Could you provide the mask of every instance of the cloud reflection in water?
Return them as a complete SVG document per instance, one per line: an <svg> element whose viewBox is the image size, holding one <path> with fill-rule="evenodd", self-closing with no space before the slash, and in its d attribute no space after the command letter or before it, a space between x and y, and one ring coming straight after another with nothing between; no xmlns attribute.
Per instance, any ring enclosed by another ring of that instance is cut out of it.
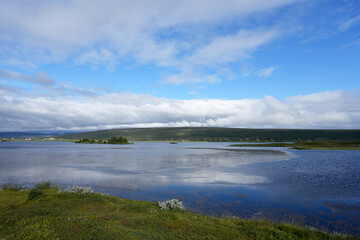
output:
<svg viewBox="0 0 360 240"><path fill-rule="evenodd" d="M262 176L248 175L242 172L242 165L260 162L277 161L288 159L290 155L284 152L269 150L256 150L216 148L206 147L210 144L189 143L181 147L176 147L163 143L136 143L133 148L116 149L95 145L65 145L59 148L49 149L43 146L28 153L19 151L6 153L9 154L1 161L7 163L1 170L1 182L9 182L32 183L45 180L49 180L60 185L80 184L108 188L114 188L130 190L139 189L161 185L175 184L186 185L211 184L252 184L268 182L270 180ZM11 157L16 160L6 160Z"/></svg>

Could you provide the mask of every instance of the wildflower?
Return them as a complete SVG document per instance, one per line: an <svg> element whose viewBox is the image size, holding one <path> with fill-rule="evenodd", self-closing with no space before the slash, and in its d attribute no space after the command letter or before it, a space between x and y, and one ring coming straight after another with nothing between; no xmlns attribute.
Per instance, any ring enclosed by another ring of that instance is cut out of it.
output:
<svg viewBox="0 0 360 240"><path fill-rule="evenodd" d="M59 192L76 193L87 194L92 193L94 192L92 188L91 187L87 187L75 185L73 186L71 186L62 191L60 190Z"/></svg>
<svg viewBox="0 0 360 240"><path fill-rule="evenodd" d="M171 200L160 202L158 202L158 206L159 206L161 210L173 209L186 210L186 208L184 207L182 202L177 199L173 199Z"/></svg>

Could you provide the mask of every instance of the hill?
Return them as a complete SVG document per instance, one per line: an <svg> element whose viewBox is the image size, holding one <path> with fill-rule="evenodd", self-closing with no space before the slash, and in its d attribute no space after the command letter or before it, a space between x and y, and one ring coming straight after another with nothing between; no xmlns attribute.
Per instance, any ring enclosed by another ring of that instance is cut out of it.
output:
<svg viewBox="0 0 360 240"><path fill-rule="evenodd" d="M285 147L293 149L304 150L360 150L360 142L353 141L349 142L341 141L331 141L333 142L325 141L297 141L299 142L289 143L267 143L261 144L263 143L256 144L252 143L246 144L233 144L229 146L238 147Z"/></svg>
<svg viewBox="0 0 360 240"><path fill-rule="evenodd" d="M9 138L7 139L13 138L17 139L34 138L40 138L47 137L55 135L54 133L41 133L23 132L0 132L0 138Z"/></svg>
<svg viewBox="0 0 360 240"><path fill-rule="evenodd" d="M217 142L221 141L230 142L282 142L305 141L360 141L360 130L326 130L292 129L257 129L235 128L221 128L199 127L181 127L177 128L142 128L120 129L113 129L80 133L60 135L55 138L62 139L80 139L84 138L95 139L106 139L115 136L121 136L125 137L130 141L208 141Z"/></svg>

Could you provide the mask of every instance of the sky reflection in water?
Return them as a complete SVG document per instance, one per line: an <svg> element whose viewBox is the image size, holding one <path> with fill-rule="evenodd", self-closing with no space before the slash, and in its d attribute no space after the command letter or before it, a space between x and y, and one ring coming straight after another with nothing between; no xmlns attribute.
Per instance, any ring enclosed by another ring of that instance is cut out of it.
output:
<svg viewBox="0 0 360 240"><path fill-rule="evenodd" d="M59 184L85 184L103 187L126 189L141 189L153 186L173 184L212 184L216 183L227 184L248 184L263 183L269 180L262 176L244 174L237 171L245 164L260 162L286 160L290 155L283 152L271 150L266 151L252 150L240 150L221 148L210 149L209 144L199 143L194 144L182 143L175 146L167 143L137 143L131 146L97 145L91 145L67 143L49 143L44 149L44 143L13 143L19 145L17 149L9 143L9 148L2 147L1 168L1 182L13 181L30 184L47 179Z"/></svg>
<svg viewBox="0 0 360 240"><path fill-rule="evenodd" d="M0 144L0 184L15 183L30 185L40 181L48 180L63 187L75 184L92 186L97 191L134 199L156 201L177 198L182 200L189 210L220 216L234 215L247 218L297 222L302 225L314 226L324 230L359 233L360 217L360 151L301 151L266 149L242 149L227 147L230 143L181 143L177 144L161 143L138 143L131 145L116 145L78 144L63 142L8 142Z"/></svg>

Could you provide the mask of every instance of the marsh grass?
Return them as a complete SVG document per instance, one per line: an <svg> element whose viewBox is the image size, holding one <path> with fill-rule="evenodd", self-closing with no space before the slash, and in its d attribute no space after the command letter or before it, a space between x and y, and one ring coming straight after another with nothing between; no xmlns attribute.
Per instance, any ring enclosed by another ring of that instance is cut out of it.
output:
<svg viewBox="0 0 360 240"><path fill-rule="evenodd" d="M210 217L179 210L160 210L157 203L125 199L93 193L89 194L71 193L64 192L59 193L53 189L43 189L43 194L34 198L30 201L27 200L30 191L20 191L0 190L0 238L11 239L132 239L356 239L358 238L339 235L331 235L315 230L301 228L285 224L278 224L237 219L229 219Z"/></svg>

